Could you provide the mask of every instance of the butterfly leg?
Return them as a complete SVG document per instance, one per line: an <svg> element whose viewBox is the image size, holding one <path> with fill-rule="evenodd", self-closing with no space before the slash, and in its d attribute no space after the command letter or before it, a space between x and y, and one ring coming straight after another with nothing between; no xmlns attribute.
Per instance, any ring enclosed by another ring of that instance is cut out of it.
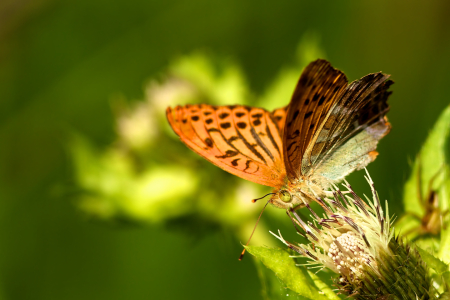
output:
<svg viewBox="0 0 450 300"><path fill-rule="evenodd" d="M438 195L433 188L434 183L442 172L444 166L441 166L437 172L430 178L427 184L427 190L424 195L423 186L422 164L420 156L417 156L417 167L416 180L417 196L419 203L423 210L423 216L412 212L406 212L402 219L407 216L411 216L420 221L421 224L404 232L404 236L416 231L419 236L425 234L438 234L440 231L443 223L442 219L446 216L446 213L442 213L439 207L439 200Z"/></svg>
<svg viewBox="0 0 450 300"><path fill-rule="evenodd" d="M423 194L422 185L423 187L422 176L422 165L420 156L418 156L417 159L418 163L417 178L417 191L420 203L425 210L427 210L428 206L433 205L433 199L432 194L436 192L433 190L433 186L435 181L442 172L444 169L444 165L441 166L438 170L430 179L428 183L427 191L425 197Z"/></svg>
<svg viewBox="0 0 450 300"><path fill-rule="evenodd" d="M286 212L289 217L291 220L297 232L305 238L307 238L305 234L299 230L298 226L302 227L300 223L293 217L290 211L290 209L287 209Z"/></svg>

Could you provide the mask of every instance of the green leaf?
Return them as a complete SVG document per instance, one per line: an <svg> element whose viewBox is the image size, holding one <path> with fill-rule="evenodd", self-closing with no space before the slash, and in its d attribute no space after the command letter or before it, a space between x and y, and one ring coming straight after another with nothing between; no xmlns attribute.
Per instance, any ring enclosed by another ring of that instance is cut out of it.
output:
<svg viewBox="0 0 450 300"><path fill-rule="evenodd" d="M314 273L310 271L308 271L308 273L311 277L315 283L318 288L329 298L327 299L340 300L340 299L336 294L331 287L324 282Z"/></svg>
<svg viewBox="0 0 450 300"><path fill-rule="evenodd" d="M432 212L436 215L432 219L439 220L439 215L446 211L450 205L450 181L448 164L449 160L450 109L450 106L444 110L428 136L413 164L412 172L404 187L404 194L403 199L406 215L397 222L395 227L405 233L409 231L409 237L413 238L419 234L418 230L413 229L420 228L422 219L426 213L425 204L428 197L434 192L440 207ZM435 222L434 227L440 225L439 222ZM443 250L447 247L440 247ZM429 217L431 213L428 209Z"/></svg>
<svg viewBox="0 0 450 300"><path fill-rule="evenodd" d="M263 300L287 300L291 299L300 300L306 299L306 300L310 299L299 295L286 287L282 281L269 269L256 257L252 257L255 264L262 287L261 293Z"/></svg>
<svg viewBox="0 0 450 300"><path fill-rule="evenodd" d="M449 265L445 263L435 256L426 250L421 248L416 245L416 249L417 249L422 259L427 265L437 273L432 275L432 276L439 286L445 287L445 291L450 285L450 270ZM448 299L446 298L439 298L442 299Z"/></svg>
<svg viewBox="0 0 450 300"><path fill-rule="evenodd" d="M447 286L450 287L450 271L447 271L441 274L441 275Z"/></svg>
<svg viewBox="0 0 450 300"><path fill-rule="evenodd" d="M440 196L442 200L440 204L442 206L442 210L444 215L443 219L444 224L443 229L441 232L441 245L439 253L439 257L445 262L450 263L450 230L448 222L448 215L450 204L450 168L447 164L446 169L445 176L443 184L440 190Z"/></svg>
<svg viewBox="0 0 450 300"><path fill-rule="evenodd" d="M416 248L418 251L423 261L427 263L428 266L434 270L435 270L438 275L442 275L444 272L448 272L449 270L449 266L438 258L433 255L427 251L421 248L416 246Z"/></svg>
<svg viewBox="0 0 450 300"><path fill-rule="evenodd" d="M289 253L285 250L277 248L271 248L251 246L246 246L247 251L257 258L268 268L272 270L275 274L284 284L288 288L300 295L309 299L319 300L324 299L340 299L335 295L331 297L327 295L333 292L322 282L318 278L314 279L309 275L307 271L301 268L297 267L295 261L291 258Z"/></svg>

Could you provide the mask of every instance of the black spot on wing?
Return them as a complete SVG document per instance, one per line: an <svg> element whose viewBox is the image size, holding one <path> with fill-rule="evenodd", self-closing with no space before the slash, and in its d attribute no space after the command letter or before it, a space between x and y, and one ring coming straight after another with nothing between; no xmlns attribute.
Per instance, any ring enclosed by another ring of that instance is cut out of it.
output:
<svg viewBox="0 0 450 300"><path fill-rule="evenodd" d="M227 158L235 156L239 154L239 152L238 151L228 150L227 150L225 154L225 155L220 156L216 156L216 158Z"/></svg>
<svg viewBox="0 0 450 300"><path fill-rule="evenodd" d="M296 118L297 118L299 114L299 110L296 110L294 113L293 117L292 118L288 123L288 126L286 127L290 127L292 123L293 122L294 122Z"/></svg>
<svg viewBox="0 0 450 300"><path fill-rule="evenodd" d="M191 120L196 121L200 120L199 119L199 116L195 116L197 115L193 116L192 115Z"/></svg>
<svg viewBox="0 0 450 300"><path fill-rule="evenodd" d="M309 111L311 112L307 112L304 117L305 121L307 119L312 115L313 111Z"/></svg>
<svg viewBox="0 0 450 300"><path fill-rule="evenodd" d="M318 100L320 96L317 92L313 97L312 101L314 101L314 102Z"/></svg>
<svg viewBox="0 0 450 300"><path fill-rule="evenodd" d="M221 113L221 115L220 113L218 117L221 119L223 119L229 116L229 113Z"/></svg>
<svg viewBox="0 0 450 300"><path fill-rule="evenodd" d="M239 158L235 159L230 163L235 167L238 166L238 161L241 159Z"/></svg>
<svg viewBox="0 0 450 300"><path fill-rule="evenodd" d="M322 96L318 103L319 106L323 104L325 100L325 96Z"/></svg>
<svg viewBox="0 0 450 300"><path fill-rule="evenodd" d="M239 137L237 136L232 136L232 137L228 139L228 143L230 143L234 142L234 141L239 139Z"/></svg>
<svg viewBox="0 0 450 300"><path fill-rule="evenodd" d="M212 148L213 147L213 143L211 139L210 138L206 138L205 140L205 144L206 143L208 147Z"/></svg>
<svg viewBox="0 0 450 300"><path fill-rule="evenodd" d="M239 112L235 113L236 117L240 118L241 117L245 115L246 114L242 112Z"/></svg>
<svg viewBox="0 0 450 300"><path fill-rule="evenodd" d="M231 127L231 123L227 122L223 123L221 123L220 126L222 129L227 129Z"/></svg>
<svg viewBox="0 0 450 300"><path fill-rule="evenodd" d="M243 122L239 122L236 124L238 128L243 129L245 129L247 125L247 123Z"/></svg>
<svg viewBox="0 0 450 300"><path fill-rule="evenodd" d="M213 119L209 118L210 119L206 119L205 122L207 124L211 124L213 121Z"/></svg>
<svg viewBox="0 0 450 300"><path fill-rule="evenodd" d="M247 160L246 163L246 169L245 167L244 172L248 169L250 168L250 163L254 162L253 163L255 162L251 160ZM259 165L257 165L257 169L252 173L256 173L259 169Z"/></svg>
<svg viewBox="0 0 450 300"><path fill-rule="evenodd" d="M257 119L253 121L253 125L255 126L259 126L261 123L262 122L258 119Z"/></svg>
<svg viewBox="0 0 450 300"><path fill-rule="evenodd" d="M289 137L291 139L297 138L299 136L300 132L298 129L294 131Z"/></svg>

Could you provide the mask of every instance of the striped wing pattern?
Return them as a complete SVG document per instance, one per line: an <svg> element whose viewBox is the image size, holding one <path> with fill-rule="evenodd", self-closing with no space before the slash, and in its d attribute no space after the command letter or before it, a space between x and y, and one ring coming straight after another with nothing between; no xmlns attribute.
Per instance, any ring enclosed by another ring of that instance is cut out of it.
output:
<svg viewBox="0 0 450 300"><path fill-rule="evenodd" d="M175 132L186 145L199 154L217 166L239 177L261 184L277 188L284 184L285 172L282 155L282 141L279 127L285 116L285 110L281 109L271 113L263 109L237 105L233 106L216 106L202 104L178 106L173 109L169 107L166 112L169 123Z"/></svg>
<svg viewBox="0 0 450 300"><path fill-rule="evenodd" d="M304 160L304 155L310 145L316 143L314 140L315 135L324 127L325 121L330 115L331 108L335 106L341 95L347 85L347 80L344 74L340 71L333 68L330 63L324 60L317 60L306 67L299 80L289 105L283 137L285 165L289 180L293 182L304 174L306 168L309 167L309 162Z"/></svg>
<svg viewBox="0 0 450 300"><path fill-rule="evenodd" d="M378 139L380 139L390 131L390 125L386 120L384 116L389 110L387 99L391 93L388 89L393 82L389 79L389 75L378 73L374 73L366 76L349 84L331 108L330 113L308 147L304 154L302 161L302 174L309 175L324 162L340 147L350 139L368 127L376 123L379 123L378 129L385 133ZM351 156L352 152L347 155Z"/></svg>

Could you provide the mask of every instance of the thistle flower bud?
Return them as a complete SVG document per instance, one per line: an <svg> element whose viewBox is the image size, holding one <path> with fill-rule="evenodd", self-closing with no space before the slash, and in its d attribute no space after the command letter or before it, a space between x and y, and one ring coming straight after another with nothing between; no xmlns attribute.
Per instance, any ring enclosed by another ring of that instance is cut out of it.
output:
<svg viewBox="0 0 450 300"><path fill-rule="evenodd" d="M356 194L348 183L344 185L347 190L341 191L335 187L332 198L318 199L321 204L326 206L331 213L325 214L323 219L307 205L312 214L313 222L304 220L294 211L288 212L298 232L308 239L310 243L296 245L286 241L280 234L274 235L290 248L301 255L312 260L308 263L309 267L327 268L340 275L336 283L339 288L340 292L358 299L432 299L431 280L428 275L426 266L417 251L412 248L399 237L395 237L391 227L392 219L389 215L386 202L386 213L384 213L372 180L367 172L366 179L371 186L372 194L372 199L367 198L367 204Z"/></svg>

